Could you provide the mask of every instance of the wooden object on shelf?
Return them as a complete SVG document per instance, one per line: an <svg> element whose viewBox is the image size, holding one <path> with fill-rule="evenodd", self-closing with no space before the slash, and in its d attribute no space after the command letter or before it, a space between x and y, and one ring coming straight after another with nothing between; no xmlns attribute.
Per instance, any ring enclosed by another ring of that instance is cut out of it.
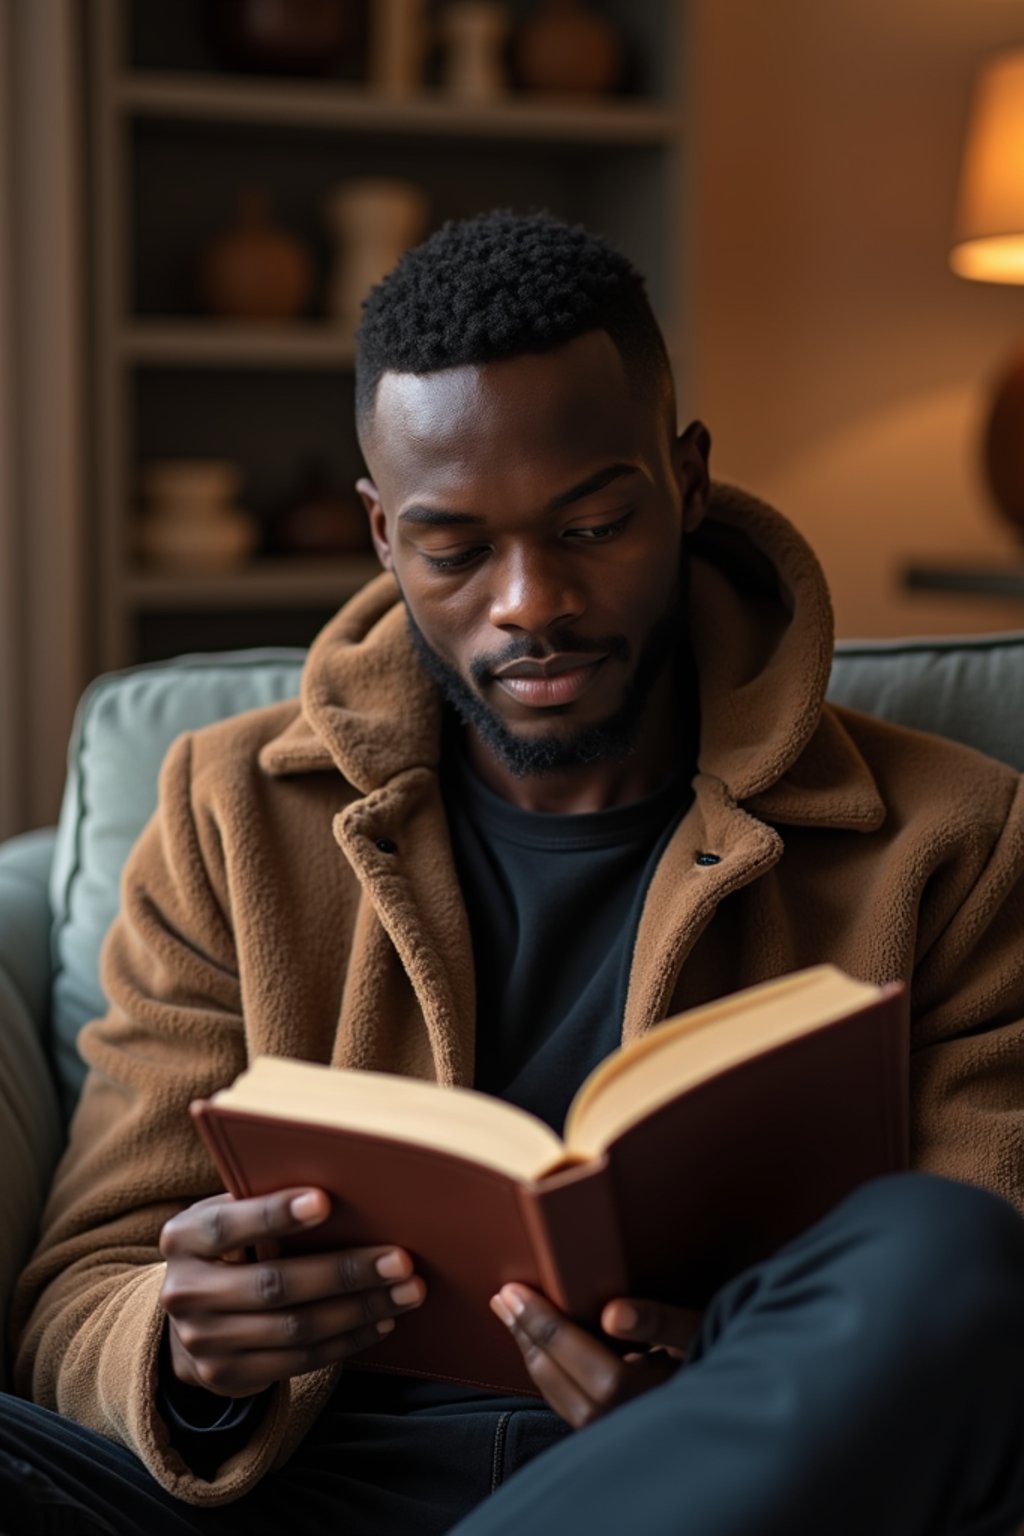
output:
<svg viewBox="0 0 1024 1536"><path fill-rule="evenodd" d="M599 93L614 91L619 85L623 74L624 52L622 41L614 26L579 0L541 0L537 10L518 28L513 45L517 83L533 91Z"/></svg>
<svg viewBox="0 0 1024 1536"><path fill-rule="evenodd" d="M300 242L273 224L268 196L257 188L248 188L239 195L235 225L218 235L203 249L198 262L198 290L204 306L215 316L244 319L292 319L302 314L310 301L313 285L312 260Z"/></svg>
<svg viewBox="0 0 1024 1536"><path fill-rule="evenodd" d="M442 13L441 28L445 46L443 77L444 90L452 98L463 102L488 103L500 100L507 88L504 49L511 25L510 12L497 0L452 0Z"/></svg>
<svg viewBox="0 0 1024 1536"><path fill-rule="evenodd" d="M328 73L337 61L352 29L354 0L215 0L212 15L213 31L225 62L232 66L263 71L313 75Z"/></svg>
<svg viewBox="0 0 1024 1536"><path fill-rule="evenodd" d="M374 91L387 98L404 98L416 95L422 86L424 63L427 45L427 20L424 0L372 0L370 12L369 59L369 83Z"/></svg>
<svg viewBox="0 0 1024 1536"><path fill-rule="evenodd" d="M371 547L367 514L356 493L343 494L333 485L328 465L320 458L307 464L301 483L296 492L271 520L268 531L269 549L283 554L302 555L368 553Z"/></svg>
<svg viewBox="0 0 1024 1536"><path fill-rule="evenodd" d="M324 208L335 242L335 264L328 296L328 312L346 334L355 332L360 320L362 303L370 288L381 280L409 247L417 243L426 232L429 209L425 192L413 183L396 178L354 178L331 189Z"/></svg>
<svg viewBox="0 0 1024 1536"><path fill-rule="evenodd" d="M143 561L165 570L185 572L221 572L247 562L259 542L259 530L251 517L234 503L243 479L236 464L212 460L175 460L144 464L139 480L146 506L136 528L136 548Z"/></svg>

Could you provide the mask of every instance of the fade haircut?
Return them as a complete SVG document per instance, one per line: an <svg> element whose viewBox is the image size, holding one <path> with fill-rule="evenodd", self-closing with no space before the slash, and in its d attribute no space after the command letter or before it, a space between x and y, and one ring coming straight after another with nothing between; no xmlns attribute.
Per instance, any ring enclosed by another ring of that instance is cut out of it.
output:
<svg viewBox="0 0 1024 1536"><path fill-rule="evenodd" d="M368 293L356 339L356 419L363 443L372 417L378 382L385 372L424 374L463 365L482 364L552 350L592 330L608 332L623 359L631 387L664 407L672 432L675 428L674 390L667 350L639 271L603 238L544 214L522 215L498 209L464 221L450 221L420 245L406 252L387 276Z"/></svg>

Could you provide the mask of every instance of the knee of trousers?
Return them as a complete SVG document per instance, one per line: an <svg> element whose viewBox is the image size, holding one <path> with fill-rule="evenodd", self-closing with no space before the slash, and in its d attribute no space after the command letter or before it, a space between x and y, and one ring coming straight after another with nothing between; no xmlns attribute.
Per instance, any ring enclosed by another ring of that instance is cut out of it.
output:
<svg viewBox="0 0 1024 1536"><path fill-rule="evenodd" d="M980 1324L1024 1352L1024 1219L1009 1202L985 1189L933 1174L914 1171L871 1180L854 1192L827 1218L824 1226L848 1224L857 1237L862 1264L876 1305L889 1306L898 1325L936 1331L949 1342L960 1321L974 1334Z"/></svg>

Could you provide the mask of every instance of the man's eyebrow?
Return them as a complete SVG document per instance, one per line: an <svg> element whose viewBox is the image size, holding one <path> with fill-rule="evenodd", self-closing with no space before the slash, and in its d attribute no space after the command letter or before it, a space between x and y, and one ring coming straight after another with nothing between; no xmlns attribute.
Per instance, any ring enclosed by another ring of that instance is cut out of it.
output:
<svg viewBox="0 0 1024 1536"><path fill-rule="evenodd" d="M481 524L485 520L478 515L458 512L414 503L399 514L398 521L430 526L439 526L463 524Z"/></svg>
<svg viewBox="0 0 1024 1536"><path fill-rule="evenodd" d="M615 463L595 473L571 488L559 494L550 500L546 510L555 511L595 493L622 476L639 473L639 465L624 463Z"/></svg>
<svg viewBox="0 0 1024 1536"><path fill-rule="evenodd" d="M566 491L559 493L547 503L546 511L553 512L595 493L622 476L639 473L638 466L624 463L616 463L600 470ZM399 514L398 521L425 526L479 525L486 520L478 515L413 503Z"/></svg>

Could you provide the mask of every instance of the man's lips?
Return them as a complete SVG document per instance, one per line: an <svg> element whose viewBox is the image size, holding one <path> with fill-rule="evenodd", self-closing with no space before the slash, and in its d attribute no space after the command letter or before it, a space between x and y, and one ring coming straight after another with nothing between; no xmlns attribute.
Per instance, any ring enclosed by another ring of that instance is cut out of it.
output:
<svg viewBox="0 0 1024 1536"><path fill-rule="evenodd" d="M500 687L519 703L532 707L550 707L570 703L588 689L598 674L604 661L604 656L553 657L545 663L516 663L496 674L495 679Z"/></svg>
<svg viewBox="0 0 1024 1536"><path fill-rule="evenodd" d="M604 654L584 653L560 653L541 661L524 659L514 662L496 670L493 674L498 679L515 678L548 678L595 664L604 658Z"/></svg>

